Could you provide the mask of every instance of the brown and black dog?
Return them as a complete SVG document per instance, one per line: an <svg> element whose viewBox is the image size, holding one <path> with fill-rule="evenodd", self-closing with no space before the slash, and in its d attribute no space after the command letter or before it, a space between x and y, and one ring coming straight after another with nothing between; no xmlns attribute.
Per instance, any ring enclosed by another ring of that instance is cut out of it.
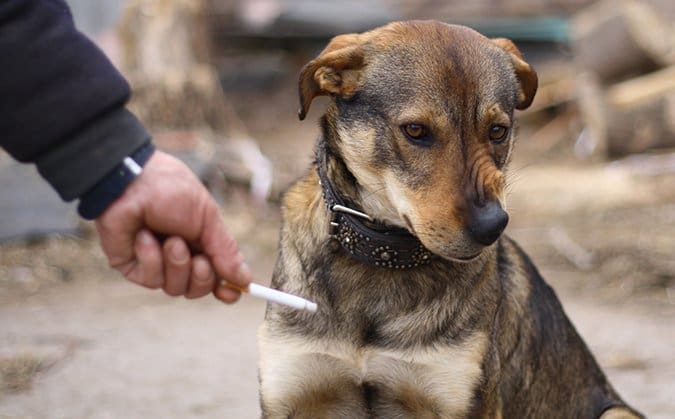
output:
<svg viewBox="0 0 675 419"><path fill-rule="evenodd" d="M554 293L516 243L501 234L509 220L504 208L505 171L513 145L514 110L528 108L537 89L537 75L509 39L489 39L469 28L431 21L397 22L364 33L336 36L317 58L305 65L300 77L301 120L305 116L314 96L329 95L333 98L322 120L315 164L285 195L279 253L272 286L318 302L319 311L312 314L269 305L259 333L261 404L263 418L418 418L638 418L642 416L625 404L610 384L565 314Z"/></svg>

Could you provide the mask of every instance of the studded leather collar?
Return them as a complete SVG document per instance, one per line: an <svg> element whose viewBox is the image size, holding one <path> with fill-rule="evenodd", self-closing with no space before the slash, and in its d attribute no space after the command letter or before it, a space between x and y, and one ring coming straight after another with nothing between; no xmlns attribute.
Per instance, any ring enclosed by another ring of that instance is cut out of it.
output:
<svg viewBox="0 0 675 419"><path fill-rule="evenodd" d="M347 206L344 201L334 188L328 176L326 150L319 150L317 162L317 168L324 199L331 214L329 232L331 239L337 240L348 254L354 258L368 265L394 269L407 269L417 267L428 263L434 258L434 254L424 247L418 238L404 229L385 225L374 220L366 214Z"/></svg>

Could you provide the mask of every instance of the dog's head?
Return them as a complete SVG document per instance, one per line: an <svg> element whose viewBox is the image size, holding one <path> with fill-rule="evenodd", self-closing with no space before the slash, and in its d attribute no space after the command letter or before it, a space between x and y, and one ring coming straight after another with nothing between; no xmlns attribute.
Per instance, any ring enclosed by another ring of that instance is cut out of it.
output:
<svg viewBox="0 0 675 419"><path fill-rule="evenodd" d="M300 119L304 118L314 97L328 94L334 98L328 112L345 163L359 183L364 211L381 220L408 228L430 251L452 260L470 260L495 241L506 226L509 218L503 208L505 186L504 169L509 159L513 143L514 109L528 108L537 89L537 75L510 40L489 39L468 28L431 21L396 22L365 33L336 36L318 57L304 67L300 76Z"/></svg>

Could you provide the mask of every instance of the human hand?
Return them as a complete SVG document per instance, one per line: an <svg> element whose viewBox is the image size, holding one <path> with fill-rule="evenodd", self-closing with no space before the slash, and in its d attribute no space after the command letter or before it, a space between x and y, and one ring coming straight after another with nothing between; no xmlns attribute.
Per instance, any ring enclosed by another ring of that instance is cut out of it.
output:
<svg viewBox="0 0 675 419"><path fill-rule="evenodd" d="M170 296L201 297L211 292L219 299L232 304L239 298L240 292L228 287L217 286L221 279L244 289L251 281L250 270L245 263L236 243L227 230L216 203L199 180L180 160L160 151L155 151L144 167L142 173L128 186L123 195L114 202L95 222L102 248L112 268L118 270L130 281L152 289L162 288ZM158 236L168 237L163 243L158 240Z"/></svg>

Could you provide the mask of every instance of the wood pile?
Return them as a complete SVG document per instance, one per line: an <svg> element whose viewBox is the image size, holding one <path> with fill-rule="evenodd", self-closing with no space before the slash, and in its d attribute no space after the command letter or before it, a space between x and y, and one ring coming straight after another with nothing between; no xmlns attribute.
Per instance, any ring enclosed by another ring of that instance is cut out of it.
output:
<svg viewBox="0 0 675 419"><path fill-rule="evenodd" d="M650 149L675 146L675 3L661 0L600 0L577 13L571 21L572 44L576 63L581 70L577 81L579 108L586 127L582 140L586 142L583 148L588 154L614 156L643 152Z"/></svg>

